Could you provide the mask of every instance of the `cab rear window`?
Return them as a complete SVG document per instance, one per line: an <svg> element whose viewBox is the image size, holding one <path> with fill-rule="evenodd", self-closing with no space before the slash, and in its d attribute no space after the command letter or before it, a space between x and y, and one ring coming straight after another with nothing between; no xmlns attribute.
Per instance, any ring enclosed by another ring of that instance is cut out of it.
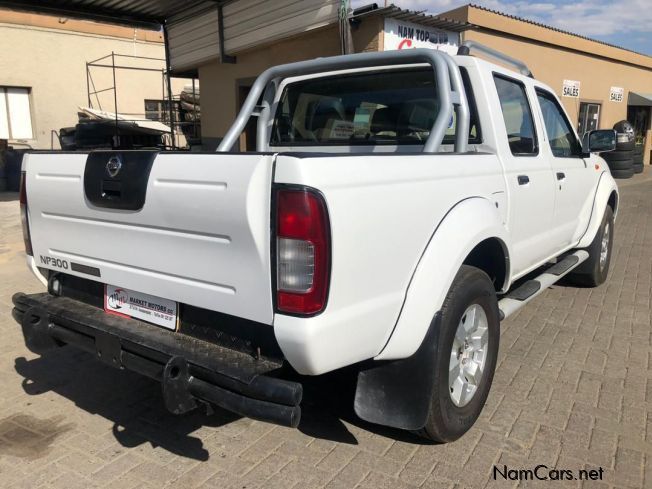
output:
<svg viewBox="0 0 652 489"><path fill-rule="evenodd" d="M373 145L414 145L425 144L440 107L432 68L419 68L399 70L388 70L315 78L289 84L284 90L277 108L270 144L274 146ZM472 114L469 138L470 143L481 142L474 101L469 100ZM454 142L455 120L453 115L444 140L445 144ZM468 97L472 99L468 77L463 70L463 75Z"/></svg>

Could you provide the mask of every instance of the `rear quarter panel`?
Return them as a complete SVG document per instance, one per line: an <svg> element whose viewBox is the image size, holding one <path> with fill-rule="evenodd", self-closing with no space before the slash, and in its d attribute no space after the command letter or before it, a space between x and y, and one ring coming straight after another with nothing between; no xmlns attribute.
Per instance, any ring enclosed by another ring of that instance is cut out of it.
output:
<svg viewBox="0 0 652 489"><path fill-rule="evenodd" d="M503 202L505 189L501 166L497 157L489 154L411 154L319 155L307 154L282 154L277 157L274 183L306 185L318 189L325 197L330 216L332 239L332 263L330 289L327 306L323 314L310 318L299 318L276 314L274 323L276 336L284 353L295 369L304 374L319 374L376 356L387 342L400 314L410 280L436 227L450 209L463 199L476 196L493 203ZM461 245L468 237L458 236ZM433 298L433 314L438 306Z"/></svg>

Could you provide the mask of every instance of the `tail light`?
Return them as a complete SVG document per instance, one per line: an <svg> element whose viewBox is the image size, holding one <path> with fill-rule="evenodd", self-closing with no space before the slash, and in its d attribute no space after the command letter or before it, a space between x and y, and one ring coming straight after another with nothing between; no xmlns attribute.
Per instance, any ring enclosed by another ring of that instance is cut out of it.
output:
<svg viewBox="0 0 652 489"><path fill-rule="evenodd" d="M312 315L322 311L325 307L328 293L330 269L330 228L327 209L323 197L314 191L303 189L279 189L276 195L276 279L276 302L278 311L301 315Z"/></svg>
<svg viewBox="0 0 652 489"><path fill-rule="evenodd" d="M27 255L33 256L33 252L29 227L27 203L26 182L26 173L22 171L21 176L19 199L20 207L20 214L25 250Z"/></svg>

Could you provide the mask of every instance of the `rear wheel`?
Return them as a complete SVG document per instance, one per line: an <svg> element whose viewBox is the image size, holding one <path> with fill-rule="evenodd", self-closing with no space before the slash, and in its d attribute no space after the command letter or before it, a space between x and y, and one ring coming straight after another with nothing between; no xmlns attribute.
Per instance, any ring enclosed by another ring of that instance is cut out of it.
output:
<svg viewBox="0 0 652 489"><path fill-rule="evenodd" d="M476 421L486 401L493 378L498 352L500 321L495 289L488 275L480 269L463 265L457 275L442 306L442 319L435 366L434 386L426 425L418 433L422 436L438 442L450 442L462 436Z"/></svg>
<svg viewBox="0 0 652 489"><path fill-rule="evenodd" d="M601 225L592 242L586 250L589 254L589 258L577 268L574 272L569 275L570 280L579 285L591 287L595 287L600 285L606 281L610 265L612 251L614 231L614 221L613 212L610 206L607 205Z"/></svg>

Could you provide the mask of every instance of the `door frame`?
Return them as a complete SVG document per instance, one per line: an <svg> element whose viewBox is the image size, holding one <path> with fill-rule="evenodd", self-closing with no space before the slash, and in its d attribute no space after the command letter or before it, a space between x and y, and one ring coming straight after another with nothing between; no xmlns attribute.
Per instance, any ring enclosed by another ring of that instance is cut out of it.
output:
<svg viewBox="0 0 652 489"><path fill-rule="evenodd" d="M580 130L582 126L580 119L581 109L582 104L591 105L598 105L598 118L596 126L596 130L600 128L600 124L602 112L603 101L590 99L579 99L578 112L577 118L578 116L577 129L576 129L581 142L584 134ZM587 111L588 114L588 108Z"/></svg>

